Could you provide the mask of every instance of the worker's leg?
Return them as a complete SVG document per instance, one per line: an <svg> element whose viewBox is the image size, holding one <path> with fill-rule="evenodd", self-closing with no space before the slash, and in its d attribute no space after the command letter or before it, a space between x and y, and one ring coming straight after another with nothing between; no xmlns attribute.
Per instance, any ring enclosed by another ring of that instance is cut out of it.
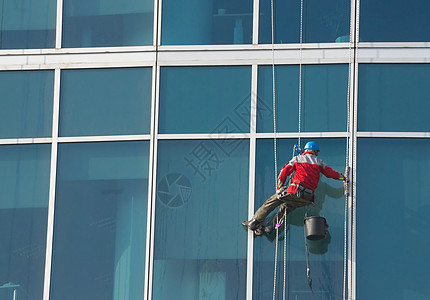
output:
<svg viewBox="0 0 430 300"><path fill-rule="evenodd" d="M242 223L243 225L248 227L250 230L254 230L260 227L261 224L270 212L272 211L278 206L284 202L280 200L279 201L277 194L274 194L264 202L262 206L256 211L252 219L248 221L243 221Z"/></svg>
<svg viewBox="0 0 430 300"><path fill-rule="evenodd" d="M264 220L275 208L284 203L285 202L279 199L278 200L278 196L279 195L275 194L270 197L270 198L266 200L262 206L255 212L254 217L255 219L260 221L260 222L264 221Z"/></svg>
<svg viewBox="0 0 430 300"><path fill-rule="evenodd" d="M271 222L268 223L266 227L265 225L263 229L264 230L266 234L270 234L276 226L277 222L278 223L290 213L297 208L311 204L312 200L308 200L313 198L306 197L307 199L300 198L295 195L297 194L293 194L289 193L283 197L279 200L283 202L280 207L278 211L275 215Z"/></svg>

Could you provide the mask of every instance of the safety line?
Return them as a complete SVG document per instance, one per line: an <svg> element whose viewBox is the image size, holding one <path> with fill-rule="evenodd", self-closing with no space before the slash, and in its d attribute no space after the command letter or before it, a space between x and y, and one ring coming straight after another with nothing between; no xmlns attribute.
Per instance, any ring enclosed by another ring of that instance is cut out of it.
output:
<svg viewBox="0 0 430 300"><path fill-rule="evenodd" d="M299 99L298 108L298 145L300 149L301 147L301 135L300 137L301 129L301 120L302 100L302 67L303 53L302 49L303 37L303 0L301 0L300 15L300 35L299 40L300 46L299 51L300 55L299 68L299 90L298 101Z"/></svg>
<svg viewBox="0 0 430 300"><path fill-rule="evenodd" d="M348 76L347 91L347 121L346 128L347 134L350 130L350 109L351 91L350 91L352 84L352 78L351 74L352 70L352 45L353 41L352 22L352 15L351 14L350 27L349 54ZM346 285L347 277L347 228L348 224L347 220L348 216L348 202L349 196L345 195L344 212L344 251L343 256L344 254L343 261L343 300L345 300L347 296L347 289ZM345 162L346 166L349 166L349 158L350 150L349 146L350 142L350 137L348 134L346 140ZM346 186L349 188L349 185Z"/></svg>
<svg viewBox="0 0 430 300"><path fill-rule="evenodd" d="M274 172L275 186L277 186L277 178L278 174L277 169L277 139L276 134L277 130L276 117L276 96L275 73L275 64L274 43L275 45L274 36L274 0L271 0L271 30L272 52L272 101L273 119L274 141ZM273 300L275 300L276 294L276 290L277 260L278 255L277 251L278 245L278 230L276 230L275 253L274 269L273 290Z"/></svg>
<svg viewBox="0 0 430 300"><path fill-rule="evenodd" d="M277 130L276 117L276 96L275 73L275 55L274 46L275 42L274 37L274 0L271 0L271 30L272 52L272 91L273 119L274 141L274 172L275 186L277 186L277 178L278 174L277 167L277 139L276 134ZM278 230L276 230L275 252L273 288L273 300L275 300L276 294L277 267L278 253L277 248L278 250Z"/></svg>

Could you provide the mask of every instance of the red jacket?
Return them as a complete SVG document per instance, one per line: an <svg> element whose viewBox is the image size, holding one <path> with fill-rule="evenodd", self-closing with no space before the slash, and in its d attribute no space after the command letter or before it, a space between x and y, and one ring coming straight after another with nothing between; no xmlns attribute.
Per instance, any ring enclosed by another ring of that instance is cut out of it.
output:
<svg viewBox="0 0 430 300"><path fill-rule="evenodd" d="M338 180L343 180L343 175L335 171L331 168L321 159L316 156L311 152L306 152L302 155L299 155L294 157L283 167L278 178L280 182L278 185L278 189L281 185L280 183L284 184L288 176L295 171L292 181L296 185L300 184L312 190L313 192L317 188L320 177L320 173L324 174L326 177L331 178ZM297 193L297 187L291 184L287 189L287 193Z"/></svg>

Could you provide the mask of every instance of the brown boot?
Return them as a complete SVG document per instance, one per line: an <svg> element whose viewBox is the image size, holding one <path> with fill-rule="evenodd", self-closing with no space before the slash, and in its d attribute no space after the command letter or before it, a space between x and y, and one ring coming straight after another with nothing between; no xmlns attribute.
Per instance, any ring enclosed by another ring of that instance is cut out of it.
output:
<svg viewBox="0 0 430 300"><path fill-rule="evenodd" d="M251 231L255 231L256 229L260 227L261 222L257 220L254 218L250 219L252 220L246 221L242 221L242 224L243 226L247 226Z"/></svg>

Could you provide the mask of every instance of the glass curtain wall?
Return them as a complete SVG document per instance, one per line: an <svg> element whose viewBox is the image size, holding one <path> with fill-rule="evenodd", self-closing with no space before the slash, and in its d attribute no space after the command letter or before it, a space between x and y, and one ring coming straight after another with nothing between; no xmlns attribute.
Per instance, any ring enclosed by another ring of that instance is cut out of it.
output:
<svg viewBox="0 0 430 300"><path fill-rule="evenodd" d="M322 174L318 187L315 192L315 201L314 205L296 209L287 216L287 232L285 237L285 226L281 227L279 232L276 293L280 298L285 288L287 297L295 299L342 299L343 286L344 248L344 220L345 200L343 182L326 178ZM274 231L270 236L255 237L254 242L253 299L271 299L273 294L276 235ZM256 209L262 205L264 201L274 193L276 185L274 175L274 145L272 139L259 139L256 146L255 193L255 203ZM305 244L304 221L305 216L320 216L326 218L329 225L329 233L325 239L317 241L307 241L309 248L309 263L313 280L312 291L308 286ZM312 139L319 144L321 151L319 156L330 166L339 172L343 172L345 165L346 141L342 138L336 139ZM278 170L292 158L294 145L298 139L279 139L278 144ZM270 221L276 210L266 218ZM284 265L286 270L285 286L284 284ZM284 257L284 247L286 247L286 257ZM310 141L306 139L303 143Z"/></svg>
<svg viewBox="0 0 430 300"><path fill-rule="evenodd" d="M154 244L153 299L246 299L246 244L247 234L238 221L246 218L249 174L249 141L239 139L229 139L227 140L188 140L184 141L170 140L160 141L158 147L157 187Z"/></svg>
<svg viewBox="0 0 430 300"><path fill-rule="evenodd" d="M154 0L132 0L114 1L110 0L106 1L96 0L91 1L81 0L63 0L63 23L62 46L66 48L77 47L104 47L127 46L145 46L154 44L153 43Z"/></svg>
<svg viewBox="0 0 430 300"><path fill-rule="evenodd" d="M360 41L367 42L428 42L430 39L430 21L428 17L427 12L430 7L430 3L425 0L419 0L409 3L402 1L394 1L384 0L380 1L360 0Z"/></svg>
<svg viewBox="0 0 430 300"><path fill-rule="evenodd" d="M115 300L134 299L143 299L146 249L146 220L148 201L148 183L149 143L141 141L123 142L80 143L61 143L58 149L58 168L56 193L54 235L50 299L111 299Z"/></svg>
<svg viewBox="0 0 430 300"><path fill-rule="evenodd" d="M328 65L302 65L301 117L300 115L301 130L305 132L341 132L346 130L347 118L347 111L348 65L344 64ZM277 130L281 132L297 132L299 128L299 71L299 65L284 65L275 67ZM272 66L259 66L258 73L257 132L263 132L268 133L273 132L273 105Z"/></svg>
<svg viewBox="0 0 430 300"><path fill-rule="evenodd" d="M31 144L29 145L0 145L0 152L0 209L0 227L2 231L0 238L0 299L29 299L42 300L45 268L47 219L48 210L50 163L50 144Z"/></svg>
<svg viewBox="0 0 430 300"><path fill-rule="evenodd" d="M426 181L426 172L430 166L430 160L426 154L430 149L430 139L382 138L362 138L358 140L357 159L357 264L357 299L378 299L382 298L401 299L428 299L430 295L430 289L426 282L430 275L429 264L427 257L430 247L430 239L425 229L429 223L427 216L430 211L430 201L427 195L430 189Z"/></svg>
<svg viewBox="0 0 430 300"><path fill-rule="evenodd" d="M152 91L152 68L110 68L105 69L89 69L63 70L61 76L60 115L59 136L92 136L138 134L149 134L150 128L150 110Z"/></svg>
<svg viewBox="0 0 430 300"><path fill-rule="evenodd" d="M1 92L0 111L0 138L25 138L50 137L52 133L52 121L54 82L54 72L51 70L34 70L30 71L4 71L0 72L0 88Z"/></svg>
<svg viewBox="0 0 430 300"><path fill-rule="evenodd" d="M205 45L228 44L249 44L252 42L253 0L238 0L234 1L220 0L202 0L198 1L190 0L177 1L173 0L164 0L162 3L162 22L161 45Z"/></svg>
<svg viewBox="0 0 430 300"><path fill-rule="evenodd" d="M55 47L56 15L57 0L0 0L0 49L29 49L34 48L39 49Z"/></svg>
<svg viewBox="0 0 430 300"><path fill-rule="evenodd" d="M290 1L268 0L266 1L259 1L260 5L259 24L259 44L266 44L272 43L272 29L271 10L273 1L274 19L274 41L276 44L293 43L300 43L300 25L302 22L302 43L324 43L349 42L350 38L350 1L345 1L329 0L324 2L303 0L301 1Z"/></svg>
<svg viewBox="0 0 430 300"><path fill-rule="evenodd" d="M383 131L394 134L390 138L359 138L357 145L357 266L357 298L376 299L381 298L412 299L427 299L430 295L430 290L424 281L430 276L427 254L430 240L423 230L428 222L425 217L430 205L427 195L429 188L425 181L425 171L429 164L427 154L429 150L430 142L428 138L410 138L428 131L429 123L426 111L428 107L428 73L430 69L426 64L360 64L359 69L358 127L362 132L374 132Z"/></svg>
<svg viewBox="0 0 430 300"><path fill-rule="evenodd" d="M159 132L166 134L191 134L195 133L204 134L209 138L196 140L159 140L158 145L157 170L157 185L155 203L154 262L152 299L246 299L246 274L247 234L238 221L245 218L248 200L249 162L249 139L225 138L229 133L249 133L249 119L251 80L251 66L224 66L208 67L173 67L161 68L160 79L160 95Z"/></svg>
<svg viewBox="0 0 430 300"><path fill-rule="evenodd" d="M253 0L186 0L62 1L62 11L57 11L57 0L1 0L0 5L0 207L0 300L49 300L214 299L246 299L250 292L254 300L272 298L275 243L273 236L254 237L239 223L248 217L249 201L254 200L255 210L275 191L273 129L273 79L276 83L276 103L278 170L290 159L299 129L298 85L302 84L300 124L301 146L313 139L321 145L321 158L338 172L345 170L347 135L353 136L354 193L350 205L356 224L348 240L353 267L349 272L348 297L355 299L430 299L430 290L425 280L430 277L427 255L430 243L425 230L428 209L426 171L430 165L426 155L429 150L429 84L428 49L430 22L426 13L430 5L423 0L405 4L401 1L273 1L275 44L276 51L275 79L268 58L271 48L271 1L258 0L258 17ZM321 177L314 206L295 210L287 218L287 234L280 233L276 294L280 296L284 287L289 299L343 299L345 202L342 183ZM322 241L308 241L313 293L307 285L303 224L304 214L327 217L330 235ZM353 132L348 133L348 45L351 27L359 34L353 45L358 77L353 79L357 92L351 94ZM306 43L301 82L296 56L302 28L302 43ZM358 23L351 14L351 5L360 9ZM284 261L286 265L285 287L283 275Z"/></svg>

